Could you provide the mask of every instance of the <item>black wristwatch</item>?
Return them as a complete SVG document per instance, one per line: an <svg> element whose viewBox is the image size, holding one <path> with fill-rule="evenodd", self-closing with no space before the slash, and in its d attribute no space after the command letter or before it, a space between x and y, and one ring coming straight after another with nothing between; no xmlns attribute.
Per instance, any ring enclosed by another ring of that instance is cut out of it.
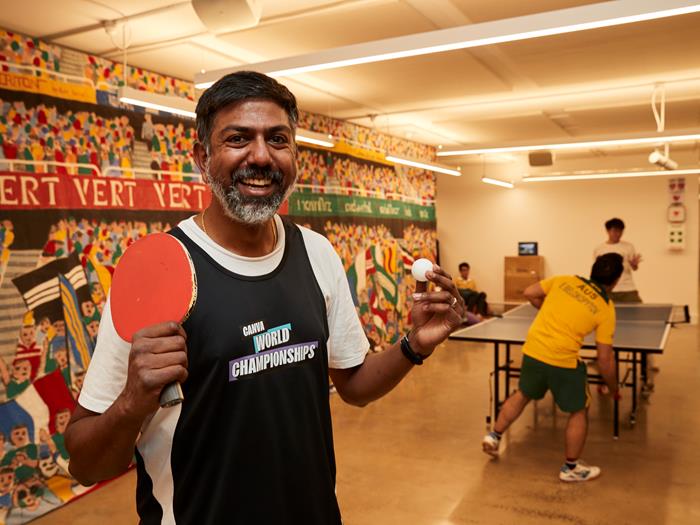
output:
<svg viewBox="0 0 700 525"><path fill-rule="evenodd" d="M418 366L423 364L425 357L417 353L412 349L408 340L408 335L405 335L400 342L400 347L402 352L407 359L413 364Z"/></svg>

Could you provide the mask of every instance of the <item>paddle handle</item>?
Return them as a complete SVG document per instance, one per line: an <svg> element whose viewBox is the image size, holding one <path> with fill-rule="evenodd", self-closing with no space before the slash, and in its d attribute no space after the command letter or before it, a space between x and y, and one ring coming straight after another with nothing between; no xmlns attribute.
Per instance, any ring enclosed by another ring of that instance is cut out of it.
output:
<svg viewBox="0 0 700 525"><path fill-rule="evenodd" d="M173 382L165 387L161 392L159 400L160 402L160 406L164 408L175 406L183 402L184 398L183 392L181 386L178 382Z"/></svg>

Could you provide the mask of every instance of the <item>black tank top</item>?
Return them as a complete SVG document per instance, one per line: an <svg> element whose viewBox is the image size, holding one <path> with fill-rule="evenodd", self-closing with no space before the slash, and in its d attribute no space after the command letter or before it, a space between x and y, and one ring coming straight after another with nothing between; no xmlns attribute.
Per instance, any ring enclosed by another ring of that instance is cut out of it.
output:
<svg viewBox="0 0 700 525"><path fill-rule="evenodd" d="M177 524L306 525L325 525L341 523L335 492L335 463L328 390L328 364L326 344L329 335L324 297L314 275L299 228L285 220L285 248L281 263L268 275L252 277L235 274L220 265L177 227L170 233L184 243L192 257L198 284L196 305L183 326L187 334L189 376L183 387L185 398L173 438L171 461L174 485L173 508ZM138 508L143 524L160 523L162 511L153 495L142 461L138 461L139 475Z"/></svg>

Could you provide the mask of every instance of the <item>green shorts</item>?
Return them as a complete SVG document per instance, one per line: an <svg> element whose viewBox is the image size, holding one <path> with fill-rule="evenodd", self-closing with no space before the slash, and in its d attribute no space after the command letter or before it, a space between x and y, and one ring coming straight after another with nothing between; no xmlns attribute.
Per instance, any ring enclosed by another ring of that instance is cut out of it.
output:
<svg viewBox="0 0 700 525"><path fill-rule="evenodd" d="M527 398L536 400L540 399L550 390L558 407L564 412L573 413L588 407L590 399L590 394L587 381L587 369L584 361L579 361L578 366L572 369L553 366L535 359L527 355L523 355L519 384L519 389Z"/></svg>

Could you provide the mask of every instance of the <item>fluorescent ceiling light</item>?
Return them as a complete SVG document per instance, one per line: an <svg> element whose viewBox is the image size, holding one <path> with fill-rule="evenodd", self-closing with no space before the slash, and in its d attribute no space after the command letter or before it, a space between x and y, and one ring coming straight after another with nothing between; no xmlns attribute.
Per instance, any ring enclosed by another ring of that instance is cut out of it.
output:
<svg viewBox="0 0 700 525"><path fill-rule="evenodd" d="M297 129L295 137L297 142L306 143L329 148L333 148L335 145L335 141L332 135L328 134L324 134L303 129Z"/></svg>
<svg viewBox="0 0 700 525"><path fill-rule="evenodd" d="M549 176L527 176L522 179L522 182L544 182L569 181L624 178L645 177L670 176L691 175L700 174L700 168L695 169L667 170L617 172L565 175Z"/></svg>
<svg viewBox="0 0 700 525"><path fill-rule="evenodd" d="M500 147L443 151L437 153L437 157L498 154L509 152L525 152L545 150L583 149L612 147L632 145L655 144L661 144L677 142L690 142L700 140L700 134L688 134L686 135L664 135L623 139L602 140L532 145L520 145Z"/></svg>
<svg viewBox="0 0 700 525"><path fill-rule="evenodd" d="M443 165L399 157L392 155L386 155L384 160L398 164L405 165L421 169L456 176L460 176L462 172L457 169Z"/></svg>
<svg viewBox="0 0 700 525"><path fill-rule="evenodd" d="M501 180L499 179L495 179L487 177L482 177L482 182L489 184L498 186L510 189L514 189L514 184L510 182Z"/></svg>
<svg viewBox="0 0 700 525"><path fill-rule="evenodd" d="M195 108L196 102L184 98L142 91L125 86L119 89L119 100L124 103L170 113L191 118L196 118Z"/></svg>
<svg viewBox="0 0 700 525"><path fill-rule="evenodd" d="M195 87L205 89L227 73L243 70L254 70L278 77L288 76L349 66L477 47L607 27L676 16L700 11L700 2L679 0L619 0L612 2L602 2L565 9L415 34L345 46L309 54L195 74Z"/></svg>

